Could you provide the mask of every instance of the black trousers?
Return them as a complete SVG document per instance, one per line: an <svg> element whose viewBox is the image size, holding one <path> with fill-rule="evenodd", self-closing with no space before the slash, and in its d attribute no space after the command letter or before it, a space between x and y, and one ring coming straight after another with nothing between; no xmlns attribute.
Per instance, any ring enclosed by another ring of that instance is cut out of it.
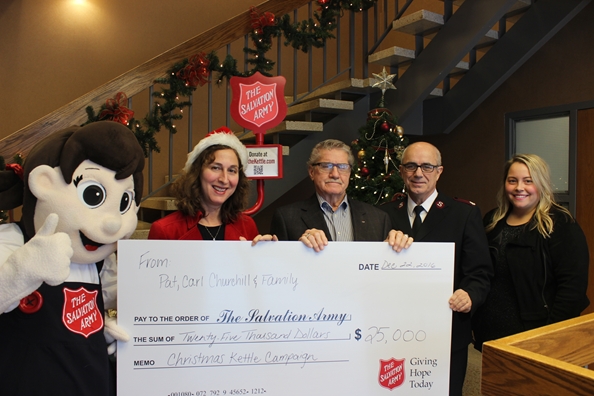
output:
<svg viewBox="0 0 594 396"><path fill-rule="evenodd" d="M467 347L451 352L450 371L450 385L449 396L461 396L465 378L467 366L468 358L468 348Z"/></svg>

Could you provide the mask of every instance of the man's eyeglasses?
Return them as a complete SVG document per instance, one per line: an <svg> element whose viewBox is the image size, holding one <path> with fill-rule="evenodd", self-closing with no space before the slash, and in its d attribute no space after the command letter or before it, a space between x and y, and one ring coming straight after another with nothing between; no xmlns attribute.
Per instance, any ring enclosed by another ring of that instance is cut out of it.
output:
<svg viewBox="0 0 594 396"><path fill-rule="evenodd" d="M433 172L436 168L440 166L441 165L434 165L426 163L420 164L420 165L415 163L409 162L411 163L402 164L402 166L406 172L411 173L412 173L416 172L419 167L420 167L423 173L429 173Z"/></svg>
<svg viewBox="0 0 594 396"><path fill-rule="evenodd" d="M315 163L311 165L313 166L317 166L321 172L328 173L332 171L335 166L338 169L339 173L344 173L342 174L350 173L350 168L351 168L350 164L346 163L340 163L322 162L318 162L320 163Z"/></svg>

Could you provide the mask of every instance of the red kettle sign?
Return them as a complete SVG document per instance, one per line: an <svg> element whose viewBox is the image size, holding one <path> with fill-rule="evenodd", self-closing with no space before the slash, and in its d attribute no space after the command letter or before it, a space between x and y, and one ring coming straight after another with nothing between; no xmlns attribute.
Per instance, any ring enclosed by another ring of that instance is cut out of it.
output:
<svg viewBox="0 0 594 396"><path fill-rule="evenodd" d="M285 78L281 76L273 77L267 77L258 72L249 77L232 77L230 81L233 94L230 112L233 118L238 124L247 129L253 130L256 133L264 133L265 130L280 124L286 115L287 107L284 97Z"/></svg>

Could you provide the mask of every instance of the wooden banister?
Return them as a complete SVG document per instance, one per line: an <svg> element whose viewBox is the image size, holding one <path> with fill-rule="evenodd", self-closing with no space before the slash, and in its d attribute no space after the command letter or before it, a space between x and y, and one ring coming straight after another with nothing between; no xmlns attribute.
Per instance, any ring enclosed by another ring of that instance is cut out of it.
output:
<svg viewBox="0 0 594 396"><path fill-rule="evenodd" d="M153 84L154 80L165 75L167 69L176 63L199 52L209 52L217 50L249 33L252 28L250 21L250 11L248 10L231 19L177 46L104 84L12 134L0 140L0 154L7 159L12 158L17 152L26 156L30 149L41 139L57 131L72 125L82 124L87 118L85 108L89 105L96 109L104 103L106 99L113 97L117 92L124 91L129 98L142 91ZM256 6L260 12L271 12L278 16L286 14L309 3L312 0L271 0Z"/></svg>

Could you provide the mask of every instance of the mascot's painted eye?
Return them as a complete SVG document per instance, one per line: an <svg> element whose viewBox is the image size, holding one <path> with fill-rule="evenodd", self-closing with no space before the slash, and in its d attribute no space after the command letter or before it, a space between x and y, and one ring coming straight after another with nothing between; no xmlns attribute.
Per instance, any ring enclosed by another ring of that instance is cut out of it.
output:
<svg viewBox="0 0 594 396"><path fill-rule="evenodd" d="M106 193L104 187L100 184L94 181L89 181L81 183L77 186L77 190L79 198L85 205L92 209L96 208L102 205L106 198Z"/></svg>
<svg viewBox="0 0 594 396"><path fill-rule="evenodd" d="M127 212L130 208L132 203L134 200L133 194L129 191L126 191L122 196L120 204L120 213L123 214Z"/></svg>

